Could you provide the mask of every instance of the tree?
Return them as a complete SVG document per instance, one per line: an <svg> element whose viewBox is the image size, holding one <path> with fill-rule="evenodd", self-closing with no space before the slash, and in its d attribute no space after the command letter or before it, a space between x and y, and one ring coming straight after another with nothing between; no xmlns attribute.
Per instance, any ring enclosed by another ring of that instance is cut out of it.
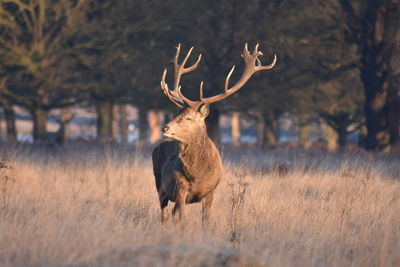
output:
<svg viewBox="0 0 400 267"><path fill-rule="evenodd" d="M171 29L166 21L169 17L165 15L164 3L157 3L143 0L110 2L106 1L91 0L91 9L81 32L81 39L84 40L79 57L81 63L84 67L90 91L90 97L96 106L98 133L99 138L111 138L113 121L112 112L114 105L132 103L139 109L140 125L140 137L147 140L147 114L149 110L170 109L166 98L162 95L159 85L163 66L160 62L168 62L170 57L166 57L166 47Z"/></svg>
<svg viewBox="0 0 400 267"><path fill-rule="evenodd" d="M391 63L397 42L398 30L400 26L400 2L396 0L369 0L359 1L337 0L342 10L346 20L345 29L347 37L347 41L356 45L359 56L358 62L360 71L360 76L364 87L366 124L368 132L367 141L367 147L372 150L390 151L390 118L389 114L390 110L390 79L392 70Z"/></svg>
<svg viewBox="0 0 400 267"><path fill-rule="evenodd" d="M364 99L360 97L361 93L357 87L353 88L351 87L358 84L354 82L341 82L335 81L333 82L327 83L321 86L321 89L315 91L313 95L312 107L314 110L325 122L329 126L336 132L338 145L341 149L345 148L347 141L347 136L351 133L358 130L364 123L363 105Z"/></svg>
<svg viewBox="0 0 400 267"><path fill-rule="evenodd" d="M318 78L314 80L314 83L295 91L294 94L298 96L296 105L300 113L311 121L319 118L323 120L335 133L337 145L342 149L347 145L347 136L351 133L359 130L361 126L365 123L363 108L364 99L360 82L357 78L357 71L346 71L339 74L333 79L327 78L322 75ZM328 135L333 137L333 134Z"/></svg>
<svg viewBox="0 0 400 267"><path fill-rule="evenodd" d="M390 133L391 141L390 139L392 151L400 151L400 118L399 113L400 115L400 56L399 51L400 53L400 46L397 46L394 55L394 60L392 60L390 82L389 95L388 93L389 103L389 121Z"/></svg>
<svg viewBox="0 0 400 267"><path fill-rule="evenodd" d="M12 103L7 99L5 98L0 98L0 106L2 107L5 120L6 124L6 137L7 141L11 143L15 143L17 140L17 135L15 119L15 114ZM0 80L0 90L4 90L6 83L7 78L5 77L1 77Z"/></svg>
<svg viewBox="0 0 400 267"><path fill-rule="evenodd" d="M255 7L258 1L242 1L238 0L230 1L226 0L218 1L208 0L206 1L199 1L183 2L177 6L171 5L176 11L171 12L176 16L174 20L180 22L181 26L177 26L177 39L185 43L195 46L197 51L203 53L203 59L198 71L192 75L197 82L193 84L192 88L198 88L199 80L204 80L204 90L205 96L207 96L219 93L223 88L223 84L226 76L234 62L238 61L239 56L243 49L244 43L249 40L249 32L251 32L253 23L246 19L255 11ZM211 107L210 114L207 119L207 129L210 137L218 144L220 140L219 125L220 112L224 109L226 103L219 103ZM198 89L186 90L185 93L194 99L198 98Z"/></svg>
<svg viewBox="0 0 400 267"><path fill-rule="evenodd" d="M128 62L131 58L126 54L126 35L128 27L123 23L126 18L126 13L122 12L126 1L119 1L115 3L93 0L89 1L90 8L85 15L85 19L77 38L79 44L76 55L78 61L82 69L83 77L79 82L88 89L90 103L95 105L97 117L97 135L98 139L113 139L114 115L114 107L118 101L122 98L129 83L127 75L129 71Z"/></svg>
<svg viewBox="0 0 400 267"><path fill-rule="evenodd" d="M15 118L15 112L12 104L6 99L5 98L2 102L3 112L5 118L6 124L6 133L7 141L10 143L15 143L17 140L17 134Z"/></svg>
<svg viewBox="0 0 400 267"><path fill-rule="evenodd" d="M79 23L84 12L85 0L70 1L66 0L55 1L33 0L28 1L14 0L1 0L0 5L0 30L2 34L0 38L0 52L1 64L7 73L8 80L1 92L2 96L21 106L25 107L31 113L33 120L33 136L35 140L44 140L46 136L47 114L51 109L70 105L75 102L74 93L76 89L73 83L75 72L72 71L74 62L71 56L73 49L72 40L79 29Z"/></svg>
<svg viewBox="0 0 400 267"><path fill-rule="evenodd" d="M238 109L241 111L253 114L257 122L257 127L258 145L265 148L276 145L279 139L278 126L278 120L281 115L286 112L298 113L296 107L298 100L293 93L298 87L302 88L305 80L314 79L312 75L306 75L310 71L305 71L307 64L305 60L304 52L299 49L299 43L298 31L291 29L298 28L299 20L296 15L298 4L291 1L257 1L248 7L249 11L248 16L259 23L250 23L240 32L239 40L245 38L249 41L260 44L260 48L264 53L262 60L266 65L276 53L278 60L276 65L270 72L257 75L249 82L245 89L240 91L236 99L231 100L232 105L227 104L228 108Z"/></svg>
<svg viewBox="0 0 400 267"><path fill-rule="evenodd" d="M297 43L302 46L299 54L310 61L304 60L302 65L306 67L307 72L315 76L305 79L306 83L299 88L310 88L301 95L306 96L313 93L314 82L331 83L336 81L346 73L354 73L354 70L358 70L365 101L364 106L365 119L368 130L367 145L370 150L388 150L390 146L390 120L390 104L389 97L393 87L390 83L392 76L393 52L396 47L396 40L398 36L399 18L399 8L400 2L388 0L377 1L363 0L354 1L342 0L321 1L317 0L299 2L300 10L296 10L296 14L292 16L297 25L294 29L298 32ZM329 119L331 125L336 120L335 124L346 121L351 124L352 119L348 120L351 113L335 115L335 119L323 112L321 115L325 120ZM357 90L356 80L354 79L353 86L346 86ZM351 97L356 102L360 101L356 94ZM343 116L348 118L343 120Z"/></svg>

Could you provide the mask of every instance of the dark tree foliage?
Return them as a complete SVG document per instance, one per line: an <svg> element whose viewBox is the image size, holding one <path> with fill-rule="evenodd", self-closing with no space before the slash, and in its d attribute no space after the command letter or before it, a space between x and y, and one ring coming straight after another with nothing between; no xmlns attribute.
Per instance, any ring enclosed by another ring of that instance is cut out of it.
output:
<svg viewBox="0 0 400 267"><path fill-rule="evenodd" d="M0 62L2 73L0 74L5 80L1 93L3 97L25 108L31 113L33 120L33 136L35 140L44 140L46 136L47 113L53 108L67 106L75 102L78 96L75 81L76 75L74 58L70 56L74 53L74 47L71 43L79 29L82 21L82 17L86 9L85 1L81 0L73 1L41 1L37 0L23 1L18 0L8 1L0 1Z"/></svg>
<svg viewBox="0 0 400 267"><path fill-rule="evenodd" d="M241 55L245 42L252 48L258 43L265 56L261 58L263 64L269 64L275 53L279 61L273 70L257 74L238 92L226 100L212 106L208 122L209 135L219 142L219 118L222 113L238 111L258 120L262 146L274 145L277 140L277 119L283 114L291 113L303 125L321 119L337 133L339 145L345 147L347 135L365 124L368 130L367 145L369 149L387 151L400 142L399 134L400 86L400 62L398 54L400 2L393 0L324 0L198 0L188 1L166 0L125 0L115 1L93 0L47 0L2 0L0 4L0 82L1 104L10 129L10 141L14 138L12 105L20 105L31 112L34 123L33 134L36 140L45 140L47 115L51 109L81 103L95 106L98 120L97 129L99 138L112 138L115 105L131 103L139 108L143 124L148 110L170 112L176 109L163 94L159 86L162 72L165 67L172 73L170 63L177 43L182 43L182 55L191 47L195 47L190 63L202 52L203 58L198 69L182 78L182 92L194 100L199 98L199 83L203 80L205 97L220 93L223 89L226 76L234 64L236 68L231 80L232 85L238 80L243 69Z"/></svg>
<svg viewBox="0 0 400 267"><path fill-rule="evenodd" d="M397 91L395 82L395 61L396 57L394 52L398 43L399 33L398 29L400 24L399 17L400 2L387 0L378 1L366 0L349 1L345 0L315 1L311 0L306 2L321 14L323 21L332 21L332 27L325 27L326 37L352 52L351 57L343 55L338 60L343 62L342 67L354 65L358 71L364 94L365 100L364 104L365 120L368 132L366 145L369 150L389 151L398 134L398 123L392 113L398 104L396 99ZM316 35L319 40L323 40L320 35ZM352 62L345 62L352 58ZM327 49L324 54L329 54Z"/></svg>

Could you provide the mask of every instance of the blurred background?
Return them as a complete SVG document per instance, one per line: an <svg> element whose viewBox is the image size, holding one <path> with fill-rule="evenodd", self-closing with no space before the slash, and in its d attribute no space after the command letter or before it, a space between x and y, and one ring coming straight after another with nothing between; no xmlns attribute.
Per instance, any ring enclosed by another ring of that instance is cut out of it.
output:
<svg viewBox="0 0 400 267"><path fill-rule="evenodd" d="M199 83L204 80L205 97L217 94L223 89L226 76L234 64L236 69L231 81L236 82L243 70L242 53L245 42L251 50L258 42L264 55L260 59L264 65L270 64L275 53L278 59L277 65L271 70L258 73L238 92L226 100L213 105L207 123L210 137L218 144L229 144L233 146L252 146L264 149L285 146L338 150L363 148L374 151L400 151L399 127L400 123L400 0L194 0L188 1L162 0L0 0L0 101L1 113L0 136L2 142L13 143L18 142L56 144L108 140L118 143L157 143L161 138L160 129L165 122L172 119L177 110L163 93L159 85L164 68L168 67L168 83L172 86L171 60L175 54L177 44L182 43L181 58L192 46L196 47L188 64L192 64L200 52L204 56L197 70L184 76L181 82L184 94L195 100L199 97Z"/></svg>

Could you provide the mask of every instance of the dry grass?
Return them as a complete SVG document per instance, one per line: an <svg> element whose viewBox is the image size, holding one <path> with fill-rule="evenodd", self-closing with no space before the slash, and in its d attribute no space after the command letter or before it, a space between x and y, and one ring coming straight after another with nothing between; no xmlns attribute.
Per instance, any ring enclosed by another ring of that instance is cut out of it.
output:
<svg viewBox="0 0 400 267"><path fill-rule="evenodd" d="M12 168L0 167L0 266L40 265L45 266L230 266L400 266L400 182L400 168L398 158L364 155L346 155L304 154L285 151L264 154L260 152L224 152L225 176L216 193L209 228L203 229L201 225L200 205L188 206L184 225L175 226L171 223L160 227L158 201L148 153L137 153L107 148L103 151L90 148L71 147L61 151L27 148L2 149L9 159L4 163Z"/></svg>

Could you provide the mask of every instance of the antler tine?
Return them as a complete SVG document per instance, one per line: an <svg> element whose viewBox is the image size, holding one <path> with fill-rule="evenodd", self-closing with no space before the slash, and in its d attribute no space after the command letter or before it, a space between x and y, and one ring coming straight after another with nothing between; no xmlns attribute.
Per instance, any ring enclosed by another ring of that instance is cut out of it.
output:
<svg viewBox="0 0 400 267"><path fill-rule="evenodd" d="M245 43L244 52L245 54L245 52L249 53L248 47L248 43Z"/></svg>
<svg viewBox="0 0 400 267"><path fill-rule="evenodd" d="M258 50L259 44L257 43L254 49L253 55L254 54L255 54L259 52Z"/></svg>
<svg viewBox="0 0 400 267"><path fill-rule="evenodd" d="M271 69L276 65L277 59L276 53L275 55L274 53L274 58L272 63L266 66L262 66L260 61L260 64L257 66L256 67L257 72L259 70L267 70ZM258 58L257 59L258 61Z"/></svg>
<svg viewBox="0 0 400 267"><path fill-rule="evenodd" d="M228 87L230 78L235 68L235 65L234 65L228 74L226 79L224 89L224 93L227 93L228 91Z"/></svg>
<svg viewBox="0 0 400 267"><path fill-rule="evenodd" d="M166 90L168 89L168 85L166 84L165 79L167 71L167 69L165 69L162 75L162 79L160 83L161 85L161 89L163 90L164 94L166 94L167 96Z"/></svg>
<svg viewBox="0 0 400 267"><path fill-rule="evenodd" d="M175 69L178 65L179 67L178 63L178 59L179 57L181 44L179 43L177 47L175 48L177 49L174 59L174 63Z"/></svg>
<svg viewBox="0 0 400 267"><path fill-rule="evenodd" d="M187 62L187 61L190 56L191 52L192 52L194 47L191 47L188 52L184 59L180 65L180 67L184 72L185 68L184 67Z"/></svg>
<svg viewBox="0 0 400 267"><path fill-rule="evenodd" d="M203 97L203 83L204 85L203 81L201 81L200 86L200 101L202 101Z"/></svg>
<svg viewBox="0 0 400 267"><path fill-rule="evenodd" d="M261 56L264 54L260 51L258 51L259 44L256 44L253 54L254 55ZM257 59L258 61L258 58Z"/></svg>
<svg viewBox="0 0 400 267"><path fill-rule="evenodd" d="M185 73L190 72L196 69L198 66L201 60L202 56L202 54L199 54L199 56L197 60L192 66L187 68L183 68L183 72L181 73Z"/></svg>

